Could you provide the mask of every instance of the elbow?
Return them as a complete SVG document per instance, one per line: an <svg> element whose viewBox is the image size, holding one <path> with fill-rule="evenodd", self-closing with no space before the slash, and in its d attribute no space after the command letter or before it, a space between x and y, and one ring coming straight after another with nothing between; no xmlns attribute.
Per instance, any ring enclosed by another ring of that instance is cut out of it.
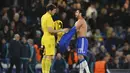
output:
<svg viewBox="0 0 130 73"><path fill-rule="evenodd" d="M52 28L48 28L48 32L52 34L53 32L54 34L54 30Z"/></svg>
<svg viewBox="0 0 130 73"><path fill-rule="evenodd" d="M52 33L52 30L48 30L49 33Z"/></svg>
<svg viewBox="0 0 130 73"><path fill-rule="evenodd" d="M48 31L50 34L54 34L54 31L53 30L49 30Z"/></svg>

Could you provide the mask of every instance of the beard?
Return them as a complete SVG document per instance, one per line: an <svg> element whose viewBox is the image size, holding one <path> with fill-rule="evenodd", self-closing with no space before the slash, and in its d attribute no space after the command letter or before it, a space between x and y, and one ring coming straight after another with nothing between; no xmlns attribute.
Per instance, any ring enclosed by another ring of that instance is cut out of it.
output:
<svg viewBox="0 0 130 73"><path fill-rule="evenodd" d="M76 18L78 18L78 15L75 15Z"/></svg>
<svg viewBox="0 0 130 73"><path fill-rule="evenodd" d="M81 15L79 14L75 15L75 17L77 18Z"/></svg>

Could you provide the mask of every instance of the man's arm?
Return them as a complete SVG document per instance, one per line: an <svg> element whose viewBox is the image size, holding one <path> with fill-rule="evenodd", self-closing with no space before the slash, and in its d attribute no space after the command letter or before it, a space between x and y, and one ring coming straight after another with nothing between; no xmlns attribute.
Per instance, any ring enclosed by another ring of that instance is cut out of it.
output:
<svg viewBox="0 0 130 73"><path fill-rule="evenodd" d="M13 57L12 56L14 50L13 48L14 44L13 46L14 40L11 40L9 44L9 57Z"/></svg>
<svg viewBox="0 0 130 73"><path fill-rule="evenodd" d="M56 33L61 32L65 32L65 30L63 29L59 30L55 30L51 27L48 27L48 31L51 33Z"/></svg>
<svg viewBox="0 0 130 73"><path fill-rule="evenodd" d="M30 54L30 58L32 59L34 53L34 49L31 45L30 49L31 53Z"/></svg>
<svg viewBox="0 0 130 73"><path fill-rule="evenodd" d="M53 29L54 25L54 23L52 19L53 18L49 18L47 21L47 28L49 33L54 33L63 32L67 32L69 30L67 29L55 30Z"/></svg>
<svg viewBox="0 0 130 73"><path fill-rule="evenodd" d="M82 23L81 24L81 20L78 20L75 24L77 30L81 27Z"/></svg>

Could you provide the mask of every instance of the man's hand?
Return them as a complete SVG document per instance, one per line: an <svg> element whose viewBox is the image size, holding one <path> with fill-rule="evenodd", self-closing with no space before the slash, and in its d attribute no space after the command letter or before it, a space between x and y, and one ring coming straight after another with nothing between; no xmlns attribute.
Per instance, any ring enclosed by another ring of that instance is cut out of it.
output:
<svg viewBox="0 0 130 73"><path fill-rule="evenodd" d="M64 28L63 30L65 33L69 31L69 28Z"/></svg>
<svg viewBox="0 0 130 73"><path fill-rule="evenodd" d="M33 60L30 58L29 61L30 62Z"/></svg>

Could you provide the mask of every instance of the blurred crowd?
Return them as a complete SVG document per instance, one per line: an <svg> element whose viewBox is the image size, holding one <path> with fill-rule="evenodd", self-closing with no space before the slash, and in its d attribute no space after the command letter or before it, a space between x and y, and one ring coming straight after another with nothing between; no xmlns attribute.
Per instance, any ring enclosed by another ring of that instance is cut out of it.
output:
<svg viewBox="0 0 130 73"><path fill-rule="evenodd" d="M84 18L85 18L88 25L87 39L89 40L89 47L88 56L87 61L88 59L88 64L92 64L89 62L95 62L98 58L98 54L100 54L105 55L103 56L109 55L110 57L107 63L108 70L109 69L130 69L130 21L129 23L130 15L130 1L128 0L36 0L31 3L29 7L25 7L21 5L14 6L4 7L0 10L0 38L1 42L0 47L0 58L1 56L0 62L8 63L6 62L7 58L10 58L12 61L12 63L17 62L15 65L19 68L19 65L22 63L26 69L27 65L31 65L32 69L35 69L32 67L38 63L40 63L42 57L42 53L43 49L41 47L41 37L43 33L41 30L40 20L42 15L46 12L46 5L50 3L54 3L57 7L57 13L53 16L53 20L61 20L63 23L63 28L71 28L74 24L76 20L74 14L75 9L83 9L84 11ZM55 56L57 56L53 68L56 70L61 70L66 67L66 62L69 66L69 69L72 69L74 64L77 62L77 58L75 50L75 40L72 40L72 42L68 49L68 52L67 52L63 55L59 53ZM9 45L13 43L13 46ZM0 63L0 67L2 68L2 66ZM60 69L56 67L60 67L62 69ZM21 62L18 63L18 61L23 61Z"/></svg>

